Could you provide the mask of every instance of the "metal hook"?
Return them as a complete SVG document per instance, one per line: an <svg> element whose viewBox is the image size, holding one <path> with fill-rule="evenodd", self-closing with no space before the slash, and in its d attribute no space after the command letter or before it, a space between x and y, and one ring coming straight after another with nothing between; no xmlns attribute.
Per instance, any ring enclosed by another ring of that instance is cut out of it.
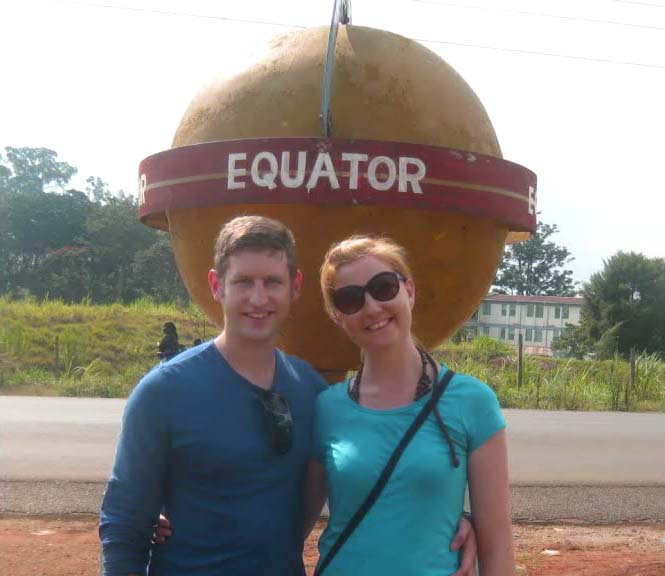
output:
<svg viewBox="0 0 665 576"><path fill-rule="evenodd" d="M351 24L351 0L334 0L333 12L328 41L322 90L321 109L320 119L322 124L323 134L325 138L329 138L331 131L330 104L330 94L334 59L334 55L338 29L340 23L346 25Z"/></svg>

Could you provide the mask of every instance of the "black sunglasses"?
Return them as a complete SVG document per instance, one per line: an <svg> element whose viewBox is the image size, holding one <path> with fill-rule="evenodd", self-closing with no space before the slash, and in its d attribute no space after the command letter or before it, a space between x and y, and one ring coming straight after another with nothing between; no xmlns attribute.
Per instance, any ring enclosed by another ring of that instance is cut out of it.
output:
<svg viewBox="0 0 665 576"><path fill-rule="evenodd" d="M382 302L386 302L395 298L399 291L400 287L400 281L406 281L405 277L397 272L391 271L386 271L377 274L370 279L364 286L352 285L345 286L336 290L331 290L330 294L332 302L335 308L342 313L348 315L353 314L362 309L365 303L365 292L369 293L373 299Z"/></svg>
<svg viewBox="0 0 665 576"><path fill-rule="evenodd" d="M263 406L265 414L267 418L270 432L270 444L273 450L280 454L286 454L292 446L293 420L287 401L278 393L271 390L261 390L257 392L257 396Z"/></svg>

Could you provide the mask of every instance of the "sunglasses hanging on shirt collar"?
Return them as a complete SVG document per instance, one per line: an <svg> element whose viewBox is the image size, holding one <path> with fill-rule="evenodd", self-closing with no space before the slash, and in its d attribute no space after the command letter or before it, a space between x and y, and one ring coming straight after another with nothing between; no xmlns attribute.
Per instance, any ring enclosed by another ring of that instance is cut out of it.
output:
<svg viewBox="0 0 665 576"><path fill-rule="evenodd" d="M272 390L265 390L261 389L257 391L257 397L262 404L269 428L269 439L271 447L277 454L286 454L290 449L292 444L293 426L293 419L288 404L282 395Z"/></svg>

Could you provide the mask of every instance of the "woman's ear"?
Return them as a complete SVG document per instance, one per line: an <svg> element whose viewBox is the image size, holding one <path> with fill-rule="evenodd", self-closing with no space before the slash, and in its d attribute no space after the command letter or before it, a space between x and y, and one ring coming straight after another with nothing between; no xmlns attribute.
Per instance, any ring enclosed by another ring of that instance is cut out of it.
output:
<svg viewBox="0 0 665 576"><path fill-rule="evenodd" d="M411 278L407 278L404 283L405 287L409 300L411 309L413 309L415 302L415 295L416 291L414 282Z"/></svg>
<svg viewBox="0 0 665 576"><path fill-rule="evenodd" d="M338 312L337 311L334 307L325 305L324 307L328 317L337 325L340 326L341 324L341 319Z"/></svg>

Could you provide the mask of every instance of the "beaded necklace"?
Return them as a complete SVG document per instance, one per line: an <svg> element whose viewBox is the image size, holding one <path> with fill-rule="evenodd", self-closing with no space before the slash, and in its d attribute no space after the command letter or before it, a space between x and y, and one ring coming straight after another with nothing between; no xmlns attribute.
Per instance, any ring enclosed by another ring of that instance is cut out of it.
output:
<svg viewBox="0 0 665 576"><path fill-rule="evenodd" d="M427 364L429 363L432 367L435 375L439 372L436 364L432 357L426 352L420 348L417 348L422 362L422 371L416 386L413 400L415 401L426 395L432 389L432 379L427 372ZM360 388L360 384L363 372L364 364L361 363L357 375L351 382L348 393L352 400L359 403Z"/></svg>

